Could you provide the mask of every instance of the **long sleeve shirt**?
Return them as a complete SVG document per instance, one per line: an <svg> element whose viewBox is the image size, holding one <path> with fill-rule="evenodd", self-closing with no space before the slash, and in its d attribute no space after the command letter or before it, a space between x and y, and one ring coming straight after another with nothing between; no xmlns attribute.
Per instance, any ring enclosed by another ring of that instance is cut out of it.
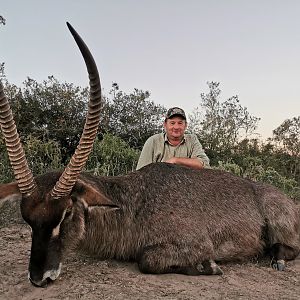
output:
<svg viewBox="0 0 300 300"><path fill-rule="evenodd" d="M175 146L171 145L168 141L166 134L160 133L152 136L146 141L142 150L136 169L140 169L140 168L153 162L164 162L173 157L196 158L202 161L205 167L209 167L209 159L205 153L203 148L196 135L194 134L185 134L183 140L179 145Z"/></svg>

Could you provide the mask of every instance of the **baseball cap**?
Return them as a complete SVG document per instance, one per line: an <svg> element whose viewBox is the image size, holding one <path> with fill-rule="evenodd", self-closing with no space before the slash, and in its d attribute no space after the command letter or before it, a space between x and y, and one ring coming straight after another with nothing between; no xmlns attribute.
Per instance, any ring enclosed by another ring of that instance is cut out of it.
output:
<svg viewBox="0 0 300 300"><path fill-rule="evenodd" d="M184 110L178 107L172 107L174 108L170 108L167 112L165 120L166 119L167 119L171 118L176 115L180 116L184 118L186 121L186 116Z"/></svg>

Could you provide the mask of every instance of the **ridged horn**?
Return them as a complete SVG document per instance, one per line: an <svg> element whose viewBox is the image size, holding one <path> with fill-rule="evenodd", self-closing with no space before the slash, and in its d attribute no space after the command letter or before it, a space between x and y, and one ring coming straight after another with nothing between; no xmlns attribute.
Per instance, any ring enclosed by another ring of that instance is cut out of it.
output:
<svg viewBox="0 0 300 300"><path fill-rule="evenodd" d="M90 97L88 107L88 111L82 135L78 145L72 158L54 187L51 192L51 196L56 199L69 195L81 171L85 164L92 149L95 138L97 133L100 120L100 113L102 101L101 100L101 88L99 76L96 64L87 46L71 25L68 22L67 25L79 48L85 61L89 76L90 88Z"/></svg>
<svg viewBox="0 0 300 300"><path fill-rule="evenodd" d="M19 187L20 192L24 195L29 195L36 189L36 184L32 173L28 165L25 155L17 130L11 109L7 98L4 93L4 87L0 81L0 117L1 129L5 140L6 146L8 153L10 162L13 169L14 175Z"/></svg>

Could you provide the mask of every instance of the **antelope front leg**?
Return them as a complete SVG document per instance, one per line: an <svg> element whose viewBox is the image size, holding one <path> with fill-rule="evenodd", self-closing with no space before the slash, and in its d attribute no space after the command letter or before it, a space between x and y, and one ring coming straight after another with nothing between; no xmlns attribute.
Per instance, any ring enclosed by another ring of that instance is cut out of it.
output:
<svg viewBox="0 0 300 300"><path fill-rule="evenodd" d="M199 262L192 263L190 255L187 253L182 253L180 246L171 245L170 243L165 245L154 245L146 247L143 251L138 261L138 265L141 272L146 273L154 274L175 273L190 275L222 275L223 273L219 266L212 260L206 260Z"/></svg>

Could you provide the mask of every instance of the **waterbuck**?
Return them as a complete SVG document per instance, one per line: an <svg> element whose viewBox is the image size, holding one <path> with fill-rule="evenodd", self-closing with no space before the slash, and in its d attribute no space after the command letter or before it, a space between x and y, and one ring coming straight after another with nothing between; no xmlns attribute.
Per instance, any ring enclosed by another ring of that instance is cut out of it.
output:
<svg viewBox="0 0 300 300"><path fill-rule="evenodd" d="M29 279L35 286L45 286L48 282L56 279L60 274L62 259L69 249L77 249L104 259L111 258L136 261L141 272L158 274L172 272L190 275L211 274L223 274L217 262L244 260L268 252L273 258L273 266L279 270L284 269L285 261L293 259L300 253L300 227L299 212L294 202L274 187L235 176L227 172L209 169L195 170L167 163L154 163L124 176L108 177L95 176L81 172L91 150L97 132L101 109L101 90L99 77L96 65L87 47L73 28L67 24L81 51L86 64L90 79L90 95L89 108L83 133L78 146L71 160L63 172L53 172L34 177L28 166L7 99L0 84L0 121L16 182L2 187L1 195L21 195L21 214L32 230L32 241L29 268Z"/></svg>

